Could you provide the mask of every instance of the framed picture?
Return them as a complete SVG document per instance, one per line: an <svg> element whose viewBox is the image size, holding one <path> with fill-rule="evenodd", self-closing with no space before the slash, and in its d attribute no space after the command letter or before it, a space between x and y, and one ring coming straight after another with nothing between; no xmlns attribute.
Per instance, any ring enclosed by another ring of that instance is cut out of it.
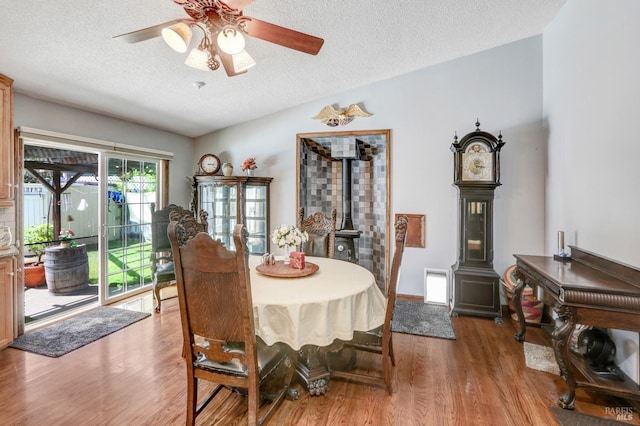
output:
<svg viewBox="0 0 640 426"><path fill-rule="evenodd" d="M396 222L400 216L406 216L408 219L408 223L407 234L405 243L405 247L412 247L425 248L425 223L426 219L425 215L415 214L405 214L399 213L395 215Z"/></svg>

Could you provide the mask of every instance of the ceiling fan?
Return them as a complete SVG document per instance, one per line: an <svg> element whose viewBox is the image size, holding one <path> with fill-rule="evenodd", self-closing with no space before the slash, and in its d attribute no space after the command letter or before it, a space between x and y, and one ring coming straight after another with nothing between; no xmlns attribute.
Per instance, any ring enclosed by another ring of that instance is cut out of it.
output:
<svg viewBox="0 0 640 426"><path fill-rule="evenodd" d="M172 0L182 6L189 17L180 18L150 27L112 37L131 43L135 43L161 36L170 47L179 52L183 53L187 51L193 34L192 29L198 28L202 33L202 38L197 47L193 48L187 57L185 64L201 70L216 70L222 65L229 77L245 73L256 63L244 49L244 34L308 54L316 55L324 43L323 39L243 15L242 9L254 2L252 0Z"/></svg>

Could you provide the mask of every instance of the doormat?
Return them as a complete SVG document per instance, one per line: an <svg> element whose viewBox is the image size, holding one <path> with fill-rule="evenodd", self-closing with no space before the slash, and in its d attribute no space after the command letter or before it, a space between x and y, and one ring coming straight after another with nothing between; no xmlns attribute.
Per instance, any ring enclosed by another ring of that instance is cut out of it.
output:
<svg viewBox="0 0 640 426"><path fill-rule="evenodd" d="M527 342L524 342L524 351L526 366L530 368L558 375L560 374L559 366L556 361L554 352L551 347L543 346Z"/></svg>
<svg viewBox="0 0 640 426"><path fill-rule="evenodd" d="M392 331L397 332L452 340L456 340L456 338L451 322L447 306L399 300L395 304L392 326Z"/></svg>
<svg viewBox="0 0 640 426"><path fill-rule="evenodd" d="M27 333L17 338L10 347L27 351L51 357L59 357L81 347L128 326L151 315L146 313L109 307L99 307L95 309L32 332Z"/></svg>
<svg viewBox="0 0 640 426"><path fill-rule="evenodd" d="M560 426L618 426L628 424L609 419L601 418L569 410L562 409L557 407L550 407Z"/></svg>

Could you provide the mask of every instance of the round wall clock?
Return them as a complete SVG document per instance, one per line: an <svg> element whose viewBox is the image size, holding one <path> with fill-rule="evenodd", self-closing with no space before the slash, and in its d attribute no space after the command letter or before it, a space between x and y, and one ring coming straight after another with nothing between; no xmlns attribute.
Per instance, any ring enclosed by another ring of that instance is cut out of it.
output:
<svg viewBox="0 0 640 426"><path fill-rule="evenodd" d="M206 154L201 157L199 161L199 165L203 173L210 175L212 175L218 172L220 168L221 164L219 157L213 154Z"/></svg>

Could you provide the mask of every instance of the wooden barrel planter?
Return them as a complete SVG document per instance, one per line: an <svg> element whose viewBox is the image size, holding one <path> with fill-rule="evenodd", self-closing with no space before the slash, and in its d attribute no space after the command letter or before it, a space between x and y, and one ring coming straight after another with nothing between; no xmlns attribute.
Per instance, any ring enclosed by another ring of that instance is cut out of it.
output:
<svg viewBox="0 0 640 426"><path fill-rule="evenodd" d="M89 276L89 272L88 259L86 249L86 245L82 244L75 247L69 247L55 246L46 248L45 255L45 271L47 286L50 292L57 293L66 293L80 290L88 286Z"/></svg>

